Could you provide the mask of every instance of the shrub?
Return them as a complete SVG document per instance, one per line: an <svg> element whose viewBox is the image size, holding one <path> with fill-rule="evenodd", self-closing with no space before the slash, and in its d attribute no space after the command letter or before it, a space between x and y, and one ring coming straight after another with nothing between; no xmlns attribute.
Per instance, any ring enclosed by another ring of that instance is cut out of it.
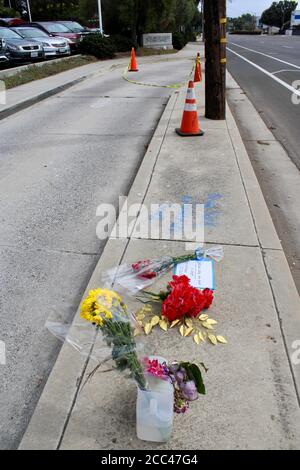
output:
<svg viewBox="0 0 300 470"><path fill-rule="evenodd" d="M186 43L189 42L196 42L197 38L195 33L192 31L186 31L185 35L185 39Z"/></svg>
<svg viewBox="0 0 300 470"><path fill-rule="evenodd" d="M184 34L179 32L175 32L174 34L173 32L173 47L178 50L180 50L185 46L187 42Z"/></svg>
<svg viewBox="0 0 300 470"><path fill-rule="evenodd" d="M92 34L85 36L80 44L80 52L84 54L92 55L100 59L112 58L115 56L116 48L114 42L98 33Z"/></svg>
<svg viewBox="0 0 300 470"><path fill-rule="evenodd" d="M119 52L125 52L130 51L133 47L137 48L137 44L132 40L127 37L122 35L117 34L115 35L111 35L109 39L110 39L115 46L116 50Z"/></svg>

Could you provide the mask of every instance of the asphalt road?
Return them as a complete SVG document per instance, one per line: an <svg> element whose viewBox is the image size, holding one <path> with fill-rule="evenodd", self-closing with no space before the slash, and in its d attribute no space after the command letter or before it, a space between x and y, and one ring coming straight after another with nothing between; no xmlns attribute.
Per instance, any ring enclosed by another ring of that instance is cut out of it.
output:
<svg viewBox="0 0 300 470"><path fill-rule="evenodd" d="M247 149L277 231L283 245L297 288L300 294L300 213L299 209L300 191L299 171L300 167L300 96L295 95L292 101L293 92L290 88L292 84L300 91L300 36L242 36L228 35L228 69L259 113L268 127L286 151L279 154L257 148L267 146L274 149L272 142L261 142L258 134L255 140L255 123L251 121L251 117L246 115L241 104L243 97L238 100L230 101L231 93L228 89L228 99L236 118Z"/></svg>
<svg viewBox="0 0 300 470"><path fill-rule="evenodd" d="M286 149L294 162L300 170L300 134L299 130L300 124L300 96L296 97L298 105L293 104L291 90L285 88L284 84L291 85L299 79L298 86L300 91L300 36L240 36L230 35L228 39L228 69L239 84L246 92L248 96L258 110L262 112L261 115L276 137ZM277 83L274 79L244 60L248 60L283 81L285 83ZM243 59L235 54L241 55ZM258 52L253 52L250 49Z"/></svg>
<svg viewBox="0 0 300 470"><path fill-rule="evenodd" d="M171 92L165 88L143 87L130 84L122 80L123 66L108 74L90 79L64 92L0 122L0 260L0 339L6 343L7 364L0 367L0 448L8 449L17 447L62 344L44 329L48 316L59 315L66 322L73 317L94 267L106 243L96 237L96 226L99 220L96 216L97 206L102 203L111 203L117 206L119 196L127 194L153 132ZM141 72L131 77L150 83L171 83L185 81L192 66L191 60L183 59L180 67L176 61L168 62L162 56L143 66Z"/></svg>

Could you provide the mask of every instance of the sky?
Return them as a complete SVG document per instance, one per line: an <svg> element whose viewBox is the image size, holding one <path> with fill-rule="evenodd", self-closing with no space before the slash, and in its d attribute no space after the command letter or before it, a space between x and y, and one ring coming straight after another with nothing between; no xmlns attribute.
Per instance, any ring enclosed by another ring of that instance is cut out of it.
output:
<svg viewBox="0 0 300 470"><path fill-rule="evenodd" d="M256 16L260 16L262 12L272 4L273 0L232 0L232 3L228 0L227 3L227 16L231 17L235 17L239 16L244 13L256 14Z"/></svg>

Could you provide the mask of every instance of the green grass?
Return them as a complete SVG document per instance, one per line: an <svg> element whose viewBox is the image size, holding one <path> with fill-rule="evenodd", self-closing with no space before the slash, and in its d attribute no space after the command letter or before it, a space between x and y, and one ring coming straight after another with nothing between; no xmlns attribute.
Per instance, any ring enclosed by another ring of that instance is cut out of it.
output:
<svg viewBox="0 0 300 470"><path fill-rule="evenodd" d="M34 66L19 72L15 75L9 77L3 78L7 90L30 82L48 77L80 66L86 65L97 60L91 56L83 56L77 57L75 56L69 59L63 59L58 62L54 63L45 63L41 66Z"/></svg>

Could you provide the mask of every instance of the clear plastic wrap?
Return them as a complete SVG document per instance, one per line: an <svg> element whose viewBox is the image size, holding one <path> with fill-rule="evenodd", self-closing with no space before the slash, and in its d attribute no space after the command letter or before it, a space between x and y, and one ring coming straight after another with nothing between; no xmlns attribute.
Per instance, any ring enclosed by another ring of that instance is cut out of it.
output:
<svg viewBox="0 0 300 470"><path fill-rule="evenodd" d="M143 346L141 342L137 343L135 336L135 331L139 326L134 316L129 313L125 304L120 296L114 291L107 289L96 289L90 291L88 295L81 304L81 311L80 318L76 318L71 327L68 324L51 317L47 320L46 325L47 329L58 338L67 342L81 354L88 356L96 360L99 364L113 362L113 368L119 371L127 373L137 384L141 390L147 389L147 382L144 373L142 363L139 358L143 351Z"/></svg>
<svg viewBox="0 0 300 470"><path fill-rule="evenodd" d="M218 245L206 249L200 248L196 249L194 253L187 254L173 257L169 256L158 259L146 259L135 262L131 264L126 263L110 269L102 274L102 282L108 286L114 285L115 288L120 291L127 291L134 294L152 285L154 282L177 264L190 260L200 259L208 257L218 262L222 260L224 256L223 247Z"/></svg>
<svg viewBox="0 0 300 470"><path fill-rule="evenodd" d="M102 280L105 285L113 285L117 290L128 291L133 294L151 285L158 278L167 272L173 265L173 257L165 257L160 259L144 260L131 264L124 264L114 267L103 273Z"/></svg>

